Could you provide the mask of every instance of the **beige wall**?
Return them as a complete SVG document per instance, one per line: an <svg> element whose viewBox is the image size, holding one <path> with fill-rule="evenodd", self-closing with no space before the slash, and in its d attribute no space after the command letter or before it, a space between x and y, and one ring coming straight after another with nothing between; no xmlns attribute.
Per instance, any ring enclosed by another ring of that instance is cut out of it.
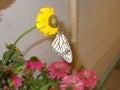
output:
<svg viewBox="0 0 120 90"><path fill-rule="evenodd" d="M120 50L120 4L120 0L79 0L79 27L78 31L79 41L79 48L80 62L84 64L85 64L86 67L91 68L92 68L100 75L105 71L109 64L111 64L111 63L113 59Z"/></svg>
<svg viewBox="0 0 120 90"><path fill-rule="evenodd" d="M19 35L20 35L27 29L35 25L35 18L38 13L40 8L43 7L53 7L55 10L56 15L58 16L59 20L63 22L66 29L69 30L69 19L68 10L69 8L68 4L68 0L32 0L1 0L0 3L0 19L1 17L0 26L0 58L2 58L2 55L5 50L4 43L5 42L13 43ZM17 46L21 49L22 52L26 54L26 59L29 59L30 56L35 55L36 55L41 59L48 62L49 63L54 61L61 60L61 58L51 52L50 46L51 42L50 39L47 39L46 41L46 37L45 37L37 30L36 30L31 33L23 38L19 43ZM15 2L12 2L13 1Z"/></svg>

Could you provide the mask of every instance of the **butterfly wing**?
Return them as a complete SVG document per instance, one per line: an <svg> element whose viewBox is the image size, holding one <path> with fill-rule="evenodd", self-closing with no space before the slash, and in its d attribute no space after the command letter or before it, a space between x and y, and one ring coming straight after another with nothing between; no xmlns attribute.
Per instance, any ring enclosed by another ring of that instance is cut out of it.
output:
<svg viewBox="0 0 120 90"><path fill-rule="evenodd" d="M57 33L56 37L51 46L52 46L52 51L58 55L63 57L67 62L71 63L73 58L72 56L72 52L69 44L66 38L63 33L59 33L58 31L58 35Z"/></svg>

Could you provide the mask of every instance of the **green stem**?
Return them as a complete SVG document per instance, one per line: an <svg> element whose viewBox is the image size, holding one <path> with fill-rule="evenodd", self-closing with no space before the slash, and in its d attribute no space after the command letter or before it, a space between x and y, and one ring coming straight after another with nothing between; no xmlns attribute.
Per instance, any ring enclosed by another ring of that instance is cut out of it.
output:
<svg viewBox="0 0 120 90"><path fill-rule="evenodd" d="M26 90L29 90L31 83L33 77L32 76L34 72L35 71L30 71L30 75L28 80L28 84Z"/></svg>
<svg viewBox="0 0 120 90"><path fill-rule="evenodd" d="M14 46L18 43L21 38L22 38L27 34L32 31L37 27L35 26L29 29L20 36L19 36L15 42L14 42L13 46Z"/></svg>
<svg viewBox="0 0 120 90"><path fill-rule="evenodd" d="M20 40L27 34L35 29L35 26L29 29L17 38L12 47L10 50L10 52L6 58L5 59L3 65L5 65L9 59L11 55L13 52L13 50L16 45L19 41Z"/></svg>

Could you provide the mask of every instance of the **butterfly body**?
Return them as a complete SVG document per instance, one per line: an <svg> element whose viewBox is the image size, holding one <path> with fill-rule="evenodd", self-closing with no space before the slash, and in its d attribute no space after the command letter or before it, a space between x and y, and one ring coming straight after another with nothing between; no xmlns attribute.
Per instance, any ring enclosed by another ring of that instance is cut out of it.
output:
<svg viewBox="0 0 120 90"><path fill-rule="evenodd" d="M59 30L51 46L52 46L52 51L58 55L63 57L65 60L66 61L69 63L71 63L73 58L71 49L68 41L67 42L67 38L66 38L63 33L63 29L62 29L60 30Z"/></svg>

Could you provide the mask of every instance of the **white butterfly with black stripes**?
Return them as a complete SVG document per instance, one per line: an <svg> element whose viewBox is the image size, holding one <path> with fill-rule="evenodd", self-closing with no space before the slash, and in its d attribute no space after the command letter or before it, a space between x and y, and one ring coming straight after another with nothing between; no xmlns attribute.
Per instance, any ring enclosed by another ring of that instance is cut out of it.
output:
<svg viewBox="0 0 120 90"><path fill-rule="evenodd" d="M52 51L58 55L63 57L65 60L66 61L69 63L71 63L73 58L72 53L72 51L70 47L69 43L63 33L63 29L62 29L57 32L59 33L57 33L55 38L51 46L52 47Z"/></svg>

